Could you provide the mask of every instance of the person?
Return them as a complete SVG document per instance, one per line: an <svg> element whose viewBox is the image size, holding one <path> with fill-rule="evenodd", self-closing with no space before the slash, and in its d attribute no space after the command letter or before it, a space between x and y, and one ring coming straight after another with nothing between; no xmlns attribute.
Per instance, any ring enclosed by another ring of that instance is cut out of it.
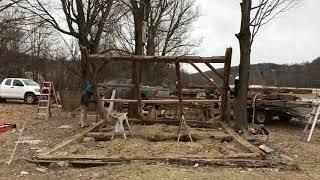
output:
<svg viewBox="0 0 320 180"><path fill-rule="evenodd" d="M235 83L234 92L234 96L237 97L238 97L239 93L239 89L240 83L238 74L235 78L234 83Z"/></svg>
<svg viewBox="0 0 320 180"><path fill-rule="evenodd" d="M81 109L80 124L81 128L87 127L89 125L86 123L87 117L87 113L90 100L90 99L93 94L92 87L93 86L89 84L85 86L84 92L81 96L80 103L81 104L80 109Z"/></svg>

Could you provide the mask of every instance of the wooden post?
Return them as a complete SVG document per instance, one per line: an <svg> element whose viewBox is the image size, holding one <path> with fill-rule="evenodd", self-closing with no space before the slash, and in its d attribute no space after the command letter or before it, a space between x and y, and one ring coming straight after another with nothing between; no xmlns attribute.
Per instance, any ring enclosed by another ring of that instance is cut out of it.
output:
<svg viewBox="0 0 320 180"><path fill-rule="evenodd" d="M93 94L94 98L96 101L96 111L98 111L100 116L100 118L104 119L105 117L105 111L102 104L100 100L100 96L97 90L95 78L96 76L96 70L95 65L91 62L89 60L88 55L89 57L89 52L86 46L82 46L84 47L81 47L81 57L82 65L83 79L85 84L89 84L93 85Z"/></svg>
<svg viewBox="0 0 320 180"><path fill-rule="evenodd" d="M142 118L142 111L141 96L139 82L139 72L138 63L134 61L132 63L132 82L134 86L132 89L132 95L133 99L134 99L138 100L138 104L133 104L129 105L129 115L134 116L132 117Z"/></svg>
<svg viewBox="0 0 320 180"><path fill-rule="evenodd" d="M224 66L224 71L223 82L222 93L221 110L221 117L223 121L228 122L230 121L228 114L231 113L227 111L228 99L228 91L230 90L229 83L230 70L231 66L232 52L232 48L228 48L227 47L225 56L226 58Z"/></svg>
<svg viewBox="0 0 320 180"><path fill-rule="evenodd" d="M183 114L183 108L182 93L181 75L180 72L180 65L179 63L175 63L176 75L177 80L176 85L177 90L178 92L179 104L179 108L180 112L179 117L181 118Z"/></svg>
<svg viewBox="0 0 320 180"><path fill-rule="evenodd" d="M208 81L210 85L212 85L217 88L218 92L222 93L221 92L221 86L220 88L218 84L217 84L212 80L211 79L209 76L204 73L191 61L188 62L203 76L207 81Z"/></svg>

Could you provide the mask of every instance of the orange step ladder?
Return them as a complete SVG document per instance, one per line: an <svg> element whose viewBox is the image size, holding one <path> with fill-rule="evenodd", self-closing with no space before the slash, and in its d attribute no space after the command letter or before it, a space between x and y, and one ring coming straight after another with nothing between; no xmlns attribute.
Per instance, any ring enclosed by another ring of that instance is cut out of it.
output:
<svg viewBox="0 0 320 180"><path fill-rule="evenodd" d="M46 117L47 121L52 115L52 111L50 111L54 108L56 108L59 116L60 118L60 108L62 108L60 96L58 92L58 91L55 90L53 82L43 82L41 88L40 92L41 92L40 96L38 100L37 117L35 118L37 118L41 115L47 116Z"/></svg>

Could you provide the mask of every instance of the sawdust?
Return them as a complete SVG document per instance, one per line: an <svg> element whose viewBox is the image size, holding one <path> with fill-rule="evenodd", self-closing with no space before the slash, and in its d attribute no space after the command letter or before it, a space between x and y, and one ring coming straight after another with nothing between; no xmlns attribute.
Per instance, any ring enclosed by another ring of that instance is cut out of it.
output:
<svg viewBox="0 0 320 180"><path fill-rule="evenodd" d="M213 137L223 137L227 135L222 130L214 129L210 130L200 129L191 129L191 133L195 142L177 142L177 134L178 126L171 126L160 124L155 125L146 126L140 125L136 125L132 126L132 136L126 140L120 135L116 136L114 140L110 141L87 141L80 143L75 143L55 153L60 155L64 153L68 155L72 154L93 155L109 157L113 156L120 157L198 157L214 158L220 155L225 155L249 152L236 143L230 142L221 142L221 138L217 139Z"/></svg>

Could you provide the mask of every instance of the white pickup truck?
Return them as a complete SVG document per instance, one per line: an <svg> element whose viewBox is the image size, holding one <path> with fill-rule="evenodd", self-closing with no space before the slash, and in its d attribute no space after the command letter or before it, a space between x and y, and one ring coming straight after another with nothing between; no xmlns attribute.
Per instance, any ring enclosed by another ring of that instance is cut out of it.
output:
<svg viewBox="0 0 320 180"><path fill-rule="evenodd" d="M25 101L26 103L31 104L35 103L37 100L37 96L40 96L40 85L34 81L29 79L15 78L5 78L0 85L0 102L6 101L6 99L20 99Z"/></svg>

